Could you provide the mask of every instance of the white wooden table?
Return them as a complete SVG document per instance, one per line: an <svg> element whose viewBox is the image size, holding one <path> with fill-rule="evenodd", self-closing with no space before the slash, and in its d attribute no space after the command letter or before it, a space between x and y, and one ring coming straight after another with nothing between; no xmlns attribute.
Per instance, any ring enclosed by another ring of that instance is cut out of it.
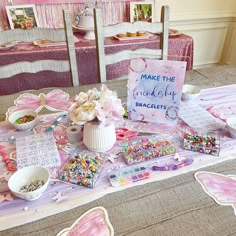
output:
<svg viewBox="0 0 236 236"><path fill-rule="evenodd" d="M115 235L136 236L168 236L172 235L185 236L236 236L236 216L234 215L232 207L221 206L214 202L203 190L199 183L195 180L192 172L190 172L176 177L135 187L122 191L110 194L90 203L74 209L34 222L4 231L0 231L0 236L21 235L29 236L42 235L55 235L64 228L68 227L85 212L90 209L97 206L102 206L107 209L110 219L115 231ZM236 83L236 67L223 66L212 69L205 69L188 72L186 82L199 85L202 87L211 87L229 84ZM203 169L224 174L236 175L236 160L231 160ZM126 96L125 81L112 81L107 87L117 90L120 98L125 99ZM7 107L12 106L12 102L19 94L15 95L0 97L1 109L1 118L3 118L3 114ZM64 89L72 95L81 90L86 90L95 86L83 86L85 87Z"/></svg>

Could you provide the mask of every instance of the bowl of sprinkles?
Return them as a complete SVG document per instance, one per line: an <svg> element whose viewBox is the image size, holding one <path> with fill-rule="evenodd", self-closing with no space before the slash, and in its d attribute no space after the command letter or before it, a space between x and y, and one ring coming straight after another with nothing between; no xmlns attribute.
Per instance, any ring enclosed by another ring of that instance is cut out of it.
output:
<svg viewBox="0 0 236 236"><path fill-rule="evenodd" d="M20 110L13 113L9 116L8 121L18 130L30 130L35 126L37 117L37 112L36 112L32 110Z"/></svg>
<svg viewBox="0 0 236 236"><path fill-rule="evenodd" d="M37 199L41 197L43 193L47 188L50 180L50 174L46 167L38 166L28 166L30 167L25 167L16 171L10 178L8 182L8 186L12 193L16 196L20 198L25 200L32 201Z"/></svg>

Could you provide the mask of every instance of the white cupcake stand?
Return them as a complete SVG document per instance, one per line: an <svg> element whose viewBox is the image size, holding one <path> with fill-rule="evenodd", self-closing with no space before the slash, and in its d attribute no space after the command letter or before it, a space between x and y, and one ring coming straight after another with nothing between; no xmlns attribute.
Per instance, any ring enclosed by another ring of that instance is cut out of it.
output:
<svg viewBox="0 0 236 236"><path fill-rule="evenodd" d="M90 28L80 27L78 24L77 26L73 25L73 29L74 28L84 33L85 33L84 38L84 39L89 40L95 40L95 37L94 28Z"/></svg>

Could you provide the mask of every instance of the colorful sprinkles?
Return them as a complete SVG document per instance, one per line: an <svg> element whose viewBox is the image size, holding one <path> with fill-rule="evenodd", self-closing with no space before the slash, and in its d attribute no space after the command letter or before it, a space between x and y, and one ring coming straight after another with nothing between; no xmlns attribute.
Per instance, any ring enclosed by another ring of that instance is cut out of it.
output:
<svg viewBox="0 0 236 236"><path fill-rule="evenodd" d="M22 124L27 123L33 120L34 120L35 117L31 115L26 115L22 117L21 117L17 119L16 118L15 124Z"/></svg>
<svg viewBox="0 0 236 236"><path fill-rule="evenodd" d="M198 152L207 154L214 155L218 156L220 151L220 141L218 138L210 136L204 135L203 136L199 135L194 135L187 133L185 133L184 136L184 140L183 147L184 149Z"/></svg>
<svg viewBox="0 0 236 236"><path fill-rule="evenodd" d="M87 154L78 154L78 155L68 161L64 166L62 170L59 174L59 178L64 181L68 182L73 183L91 188L94 188L97 179L101 170L102 170L104 163L104 159L97 154L95 156L91 156Z"/></svg>
<svg viewBox="0 0 236 236"><path fill-rule="evenodd" d="M127 164L131 164L136 163L155 158L166 155L173 154L177 151L171 141L164 140L160 140L155 136L150 136L152 137L147 137L139 139L134 141L130 141L122 144L123 148L124 156L124 158Z"/></svg>

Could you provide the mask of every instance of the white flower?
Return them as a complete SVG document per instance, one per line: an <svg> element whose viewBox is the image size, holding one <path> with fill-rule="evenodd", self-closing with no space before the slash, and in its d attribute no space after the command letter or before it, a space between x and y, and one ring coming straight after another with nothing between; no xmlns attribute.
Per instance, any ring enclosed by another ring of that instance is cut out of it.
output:
<svg viewBox="0 0 236 236"><path fill-rule="evenodd" d="M80 106L76 108L76 105L74 104L73 103L69 110L69 114L72 121L77 124L81 125L96 118L96 113L95 106L96 108L96 103L92 102L85 102Z"/></svg>
<svg viewBox="0 0 236 236"><path fill-rule="evenodd" d="M88 102L88 97L89 97L87 93L81 92L80 94L75 96L75 101L79 103L80 104L82 104L86 102L87 100Z"/></svg>
<svg viewBox="0 0 236 236"><path fill-rule="evenodd" d="M90 89L87 93L81 92L79 95L75 96L74 103L70 106L69 111L69 115L72 121L77 124L81 125L86 123L86 122L94 120L96 117L103 125L108 125L114 121L114 120L118 120L123 119L124 109L122 106L121 101L115 94L104 85L102 85L100 92L95 88L91 90Z"/></svg>

